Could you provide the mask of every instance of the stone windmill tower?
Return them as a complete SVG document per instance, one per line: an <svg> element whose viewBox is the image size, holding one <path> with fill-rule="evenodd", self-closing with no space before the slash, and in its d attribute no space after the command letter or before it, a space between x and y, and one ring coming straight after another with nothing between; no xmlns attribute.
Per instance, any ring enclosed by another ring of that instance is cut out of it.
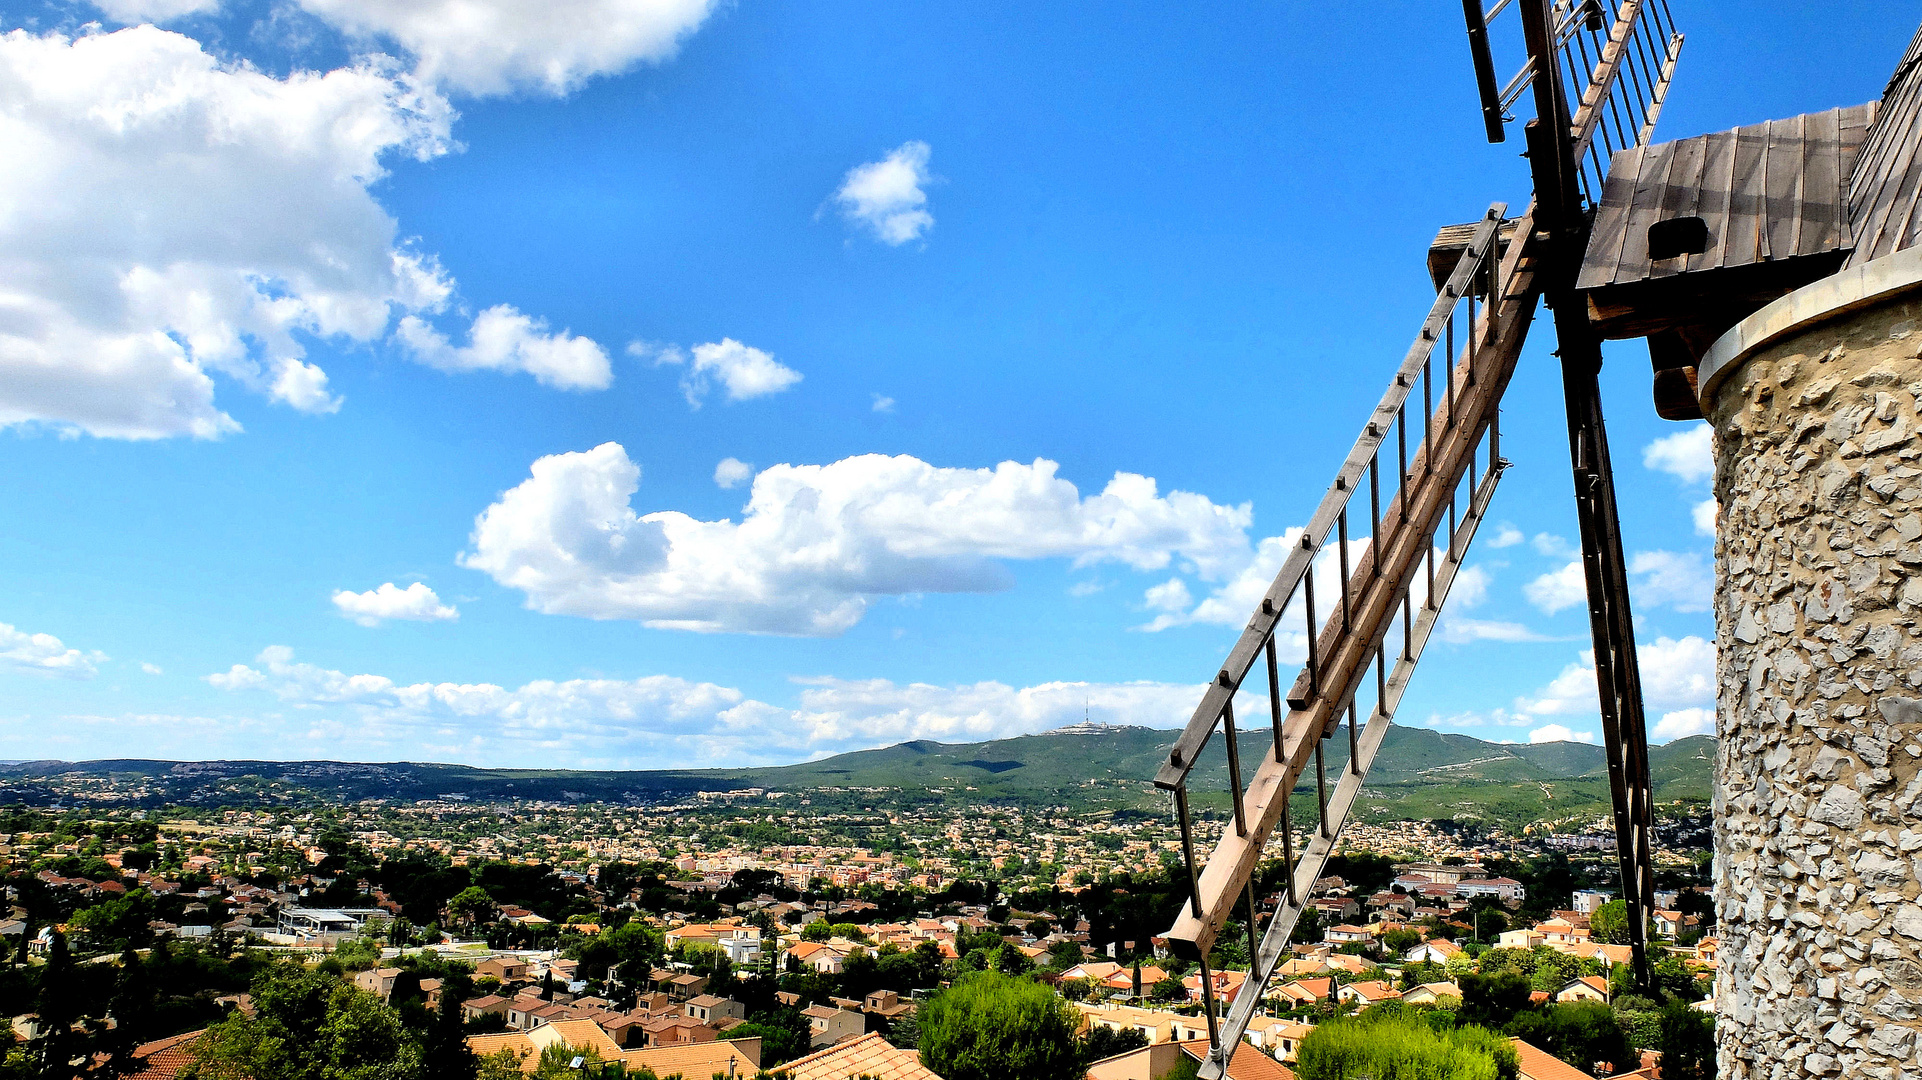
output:
<svg viewBox="0 0 1922 1080"><path fill-rule="evenodd" d="M1334 482L1155 778L1176 802L1191 897L1167 936L1171 948L1200 963L1212 1044L1200 1075L1223 1075L1359 792L1507 463L1499 454L1499 407L1540 301L1554 312L1624 897L1628 905L1635 982L1649 985L1644 926L1653 890L1648 762L1633 626L1598 379L1603 338L1647 338L1658 413L1713 423L1717 445L1719 666L1716 850L1722 950L1716 988L1721 1071L1740 1080L1835 1076L1922 1080L1922 549L1922 114L1922 33L1877 101L1659 145L1650 141L1682 43L1663 0L1463 0L1488 137L1501 142L1514 105L1531 97L1537 115L1524 126L1535 196L1517 219L1498 204L1479 222L1443 229L1428 257L1439 295ZM1198 757L1216 745L1226 753L1231 819L1206 860L1196 857L1188 787ZM1212 998L1207 959L1224 924L1244 910L1252 977L1227 1010ZM1496 83L1487 23L1513 4L1529 56L1506 86ZM1263 934L1252 879L1259 863L1280 854L1286 882ZM1272 731L1245 786L1237 703ZM1289 802L1312 765L1317 814L1298 850ZM1277 652L1294 646L1305 656L1292 686L1282 681ZM1346 756L1332 784L1324 761L1331 741Z"/></svg>

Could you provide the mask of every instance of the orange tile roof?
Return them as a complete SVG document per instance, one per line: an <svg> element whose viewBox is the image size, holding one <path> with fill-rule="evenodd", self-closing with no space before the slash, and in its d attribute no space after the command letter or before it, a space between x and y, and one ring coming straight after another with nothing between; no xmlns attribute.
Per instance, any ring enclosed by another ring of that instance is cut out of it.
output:
<svg viewBox="0 0 1922 1080"><path fill-rule="evenodd" d="M1595 1080L1591 1075L1518 1038L1510 1038L1518 1054L1520 1080Z"/></svg>
<svg viewBox="0 0 1922 1080"><path fill-rule="evenodd" d="M138 1068L127 1076L127 1080L172 1080L193 1061L192 1043L206 1032L202 1029L143 1044L135 1049L134 1055Z"/></svg>
<svg viewBox="0 0 1922 1080"><path fill-rule="evenodd" d="M878 1033L871 1033L778 1066L775 1071L797 1080L844 1080L848 1077L872 1077L876 1080L942 1080L939 1076L921 1063L916 1052L893 1047Z"/></svg>
<svg viewBox="0 0 1922 1080"><path fill-rule="evenodd" d="M620 1058L631 1072L644 1067L663 1077L682 1075L688 1077L704 1077L728 1073L730 1060L734 1062L734 1075L744 1078L755 1076L759 1065L730 1041L673 1045L626 1051Z"/></svg>
<svg viewBox="0 0 1922 1080"><path fill-rule="evenodd" d="M1296 1080L1291 1069L1246 1043L1240 1043L1230 1060L1226 1072L1228 1080ZM1185 1042L1178 1044L1187 1055L1199 1061L1205 1056L1209 1047L1208 1041L1204 1039Z"/></svg>

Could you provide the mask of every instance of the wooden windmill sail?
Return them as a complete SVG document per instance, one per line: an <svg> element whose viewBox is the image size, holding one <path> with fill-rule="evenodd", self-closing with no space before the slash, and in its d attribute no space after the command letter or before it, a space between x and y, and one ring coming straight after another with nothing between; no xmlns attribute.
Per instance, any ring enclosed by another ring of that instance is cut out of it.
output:
<svg viewBox="0 0 1922 1080"><path fill-rule="evenodd" d="M1648 143L1682 46L1663 0L1500 0L1485 13L1479 0L1463 0L1488 137L1504 139L1511 109L1527 97L1537 114L1524 125L1536 194L1514 220L1497 204L1478 222L1445 230L1430 258L1440 294L1323 500L1154 779L1176 803L1190 896L1168 936L1171 948L1199 964L1212 1045L1200 1076L1217 1078L1248 1025L1375 757L1507 464L1499 452L1499 408L1540 301L1554 309L1619 854L1637 982L1649 981L1643 932L1653 884L1647 749L1623 554L1599 393L1600 339L1575 288L1613 154ZM1197 758L1220 731L1226 749L1233 819L1204 864L1196 854L1187 783ZM1206 961L1222 928L1245 904L1251 977L1222 1017ZM1273 741L1244 786L1234 702L1242 689L1264 702ZM1513 6L1529 55L1508 84L1497 84L1487 25ZM1259 934L1253 877L1273 838L1285 863L1285 890L1264 934ZM1309 842L1295 851L1287 801L1313 765L1319 810ZM1304 668L1289 687L1281 682L1277 638L1305 646ZM1330 785L1323 743L1342 735L1348 761Z"/></svg>

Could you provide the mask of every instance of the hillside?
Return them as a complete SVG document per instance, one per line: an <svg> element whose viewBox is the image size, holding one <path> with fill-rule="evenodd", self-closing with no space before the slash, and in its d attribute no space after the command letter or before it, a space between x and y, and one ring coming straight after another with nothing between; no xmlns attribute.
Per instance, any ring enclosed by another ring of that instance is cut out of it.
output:
<svg viewBox="0 0 1922 1080"><path fill-rule="evenodd" d="M423 763L107 760L83 762L36 761L0 764L0 802L47 804L84 783L91 799L152 807L384 799L411 801L451 796L476 801L514 799L623 803L669 803L751 787L806 795L818 806L1006 803L1065 807L1072 811L1121 810L1165 812L1166 798L1147 782L1171 742L1172 732L1145 728L1078 725L1048 733L970 744L917 741L790 766L731 770L643 771L506 770ZM1607 812L1608 789L1602 748L1581 743L1499 744L1425 729L1395 727L1385 742L1358 807L1363 820L1460 819L1512 825L1573 814ZM1714 741L1697 736L1652 749L1650 766L1660 802L1708 799ZM1200 763L1190 787L1198 808L1225 809L1226 760L1219 737ZM1245 779L1268 749L1268 736L1262 731L1241 738ZM1325 745L1331 775L1346 763L1346 738L1336 737ZM1297 792L1297 813L1313 814L1313 775Z"/></svg>

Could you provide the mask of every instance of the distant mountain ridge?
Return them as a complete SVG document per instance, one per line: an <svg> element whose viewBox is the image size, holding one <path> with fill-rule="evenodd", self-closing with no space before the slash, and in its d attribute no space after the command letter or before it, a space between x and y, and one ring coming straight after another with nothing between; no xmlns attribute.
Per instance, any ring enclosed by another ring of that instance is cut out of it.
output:
<svg viewBox="0 0 1922 1080"><path fill-rule="evenodd" d="M1148 783L1175 735L1169 730L1078 723L1041 734L965 744L913 741L794 765L743 769L614 771L491 769L432 763L109 760L80 762L34 761L0 764L0 802L45 803L57 798L60 782L92 778L115 780L132 805L254 805L259 803L380 799L407 801L447 797L478 801L521 799L572 802L667 803L756 788L823 800L895 805L1004 803L1089 809L1165 810L1166 798ZM1505 744L1423 728L1392 727L1357 806L1362 820L1477 818L1511 824L1606 810L1608 799L1605 756L1600 746L1581 743ZM1700 735L1651 748L1651 768L1657 802L1709 799L1714 739ZM1197 806L1225 806L1226 771L1219 737L1197 767L1190 784ZM1240 739L1245 769L1268 749L1266 732L1244 734ZM1346 761L1346 739L1326 743L1330 775Z"/></svg>

